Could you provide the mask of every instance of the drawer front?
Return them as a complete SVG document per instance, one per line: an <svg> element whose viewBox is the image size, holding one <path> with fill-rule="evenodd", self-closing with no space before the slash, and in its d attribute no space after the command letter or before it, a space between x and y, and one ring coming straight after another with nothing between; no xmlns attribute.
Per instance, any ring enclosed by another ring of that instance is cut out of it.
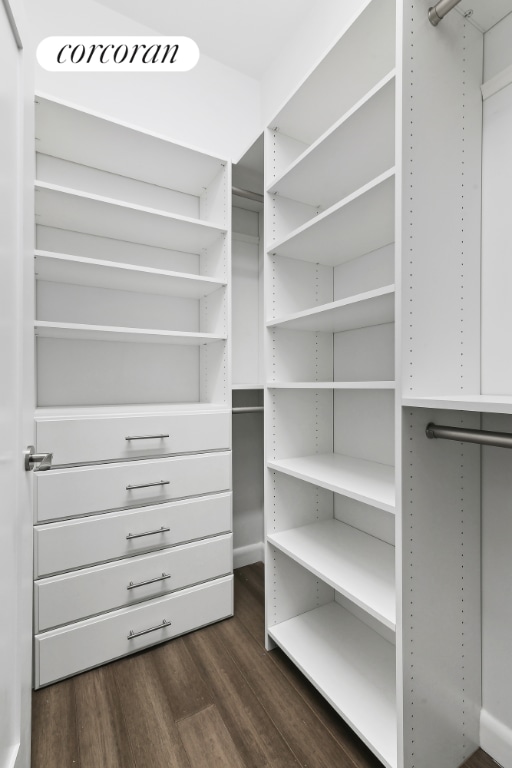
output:
<svg viewBox="0 0 512 768"><path fill-rule="evenodd" d="M35 684L36 688L123 656L156 643L161 642L213 622L233 615L233 577L229 576L125 609L35 636ZM149 631L131 638L130 633L145 632ZM169 623L161 628L164 620Z"/></svg>
<svg viewBox="0 0 512 768"><path fill-rule="evenodd" d="M91 417L36 421L37 450L53 451L53 465L94 463L105 461L117 461L174 454L231 449L231 423L229 411L208 413L192 413Z"/></svg>
<svg viewBox="0 0 512 768"><path fill-rule="evenodd" d="M169 500L229 490L231 486L231 452L221 452L170 458L53 470L36 474L36 522L43 522L54 519L59 519L164 502Z"/></svg>
<svg viewBox="0 0 512 768"><path fill-rule="evenodd" d="M231 493L223 493L215 495L73 520L36 526L34 530L34 569L36 578L43 576L155 550L231 531L232 527ZM127 539L129 533L136 537ZM150 531L150 535L140 536Z"/></svg>
<svg viewBox="0 0 512 768"><path fill-rule="evenodd" d="M36 582L34 587L35 631L39 632L115 609L135 604L148 599L161 597L170 592L232 573L232 537L230 533L219 537L86 569Z"/></svg>

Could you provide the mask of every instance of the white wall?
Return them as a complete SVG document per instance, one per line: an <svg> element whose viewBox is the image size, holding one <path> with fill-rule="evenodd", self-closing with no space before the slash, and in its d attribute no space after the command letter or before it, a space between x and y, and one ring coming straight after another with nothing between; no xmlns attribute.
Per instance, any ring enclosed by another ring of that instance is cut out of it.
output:
<svg viewBox="0 0 512 768"><path fill-rule="evenodd" d="M274 59L261 80L261 107L262 129L267 126L290 96L323 58L325 54L338 40L343 30L358 11L368 4L368 0L322 0L322 3L312 3L312 11L305 16L301 24L280 49L279 56Z"/></svg>
<svg viewBox="0 0 512 768"><path fill-rule="evenodd" d="M48 72L36 65L36 90L100 112L107 115L162 134L172 139L229 159L238 159L258 133L260 121L260 87L257 81L205 56L201 56L198 65L188 73L62 73ZM27 0L29 14L35 45L46 36L68 34L147 34L154 35L155 31L139 24L91 0Z"/></svg>

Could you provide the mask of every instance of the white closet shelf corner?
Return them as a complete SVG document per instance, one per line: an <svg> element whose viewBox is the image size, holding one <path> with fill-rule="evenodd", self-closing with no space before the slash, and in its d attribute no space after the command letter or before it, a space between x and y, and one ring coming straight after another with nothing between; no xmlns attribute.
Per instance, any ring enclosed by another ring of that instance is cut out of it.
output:
<svg viewBox="0 0 512 768"><path fill-rule="evenodd" d="M335 453L327 453L283 459L272 459L267 462L268 468L288 475L392 513L395 513L395 471L393 466Z"/></svg>
<svg viewBox="0 0 512 768"><path fill-rule="evenodd" d="M64 323L38 320L34 324L36 336L42 338L129 342L139 342L163 344L188 345L197 346L226 340L227 337L213 334L160 330L72 323Z"/></svg>
<svg viewBox="0 0 512 768"><path fill-rule="evenodd" d="M275 319L267 323L267 327L282 327L291 330L314 331L334 333L370 326L393 322L395 315L394 301L395 285L389 285L375 289Z"/></svg>
<svg viewBox="0 0 512 768"><path fill-rule="evenodd" d="M210 246L220 237L226 235L226 229L208 222L131 203L41 181L35 181L35 202L36 224L70 230L93 235L149 245L185 252L196 253Z"/></svg>
<svg viewBox="0 0 512 768"><path fill-rule="evenodd" d="M287 654L298 667L387 768L397 768L397 712L396 708L395 647L334 601L323 606L290 619L269 628L269 635Z"/></svg>
<svg viewBox="0 0 512 768"><path fill-rule="evenodd" d="M395 570L394 566L395 548L391 545L338 520L331 519L267 535L268 542L315 575L394 632L396 628Z"/></svg>
<svg viewBox="0 0 512 768"><path fill-rule="evenodd" d="M225 286L226 282L209 277L105 260L95 259L40 250L35 250L35 275L38 280L85 286L163 295L178 298L199 299Z"/></svg>
<svg viewBox="0 0 512 768"><path fill-rule="evenodd" d="M395 167L389 169L356 191L283 237L268 244L267 251L272 254L330 266L335 266L377 249L394 241L394 211Z"/></svg>

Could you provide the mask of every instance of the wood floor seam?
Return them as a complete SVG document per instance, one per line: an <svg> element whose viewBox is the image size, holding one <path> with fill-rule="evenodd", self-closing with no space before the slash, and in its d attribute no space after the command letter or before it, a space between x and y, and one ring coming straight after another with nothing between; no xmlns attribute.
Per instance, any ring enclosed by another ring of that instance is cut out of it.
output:
<svg viewBox="0 0 512 768"><path fill-rule="evenodd" d="M209 708L215 705L211 703L210 703L199 709L196 711L182 717L175 719L174 721L177 725L182 722L189 719L194 717Z"/></svg>

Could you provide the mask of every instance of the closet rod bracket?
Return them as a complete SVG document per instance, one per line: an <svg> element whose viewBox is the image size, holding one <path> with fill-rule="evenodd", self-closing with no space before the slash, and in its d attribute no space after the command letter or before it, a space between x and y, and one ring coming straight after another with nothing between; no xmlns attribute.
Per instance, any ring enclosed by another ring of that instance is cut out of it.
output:
<svg viewBox="0 0 512 768"><path fill-rule="evenodd" d="M437 26L442 19L461 1L459 0L440 0L437 4L429 8L428 13L428 17L430 22L433 26Z"/></svg>

